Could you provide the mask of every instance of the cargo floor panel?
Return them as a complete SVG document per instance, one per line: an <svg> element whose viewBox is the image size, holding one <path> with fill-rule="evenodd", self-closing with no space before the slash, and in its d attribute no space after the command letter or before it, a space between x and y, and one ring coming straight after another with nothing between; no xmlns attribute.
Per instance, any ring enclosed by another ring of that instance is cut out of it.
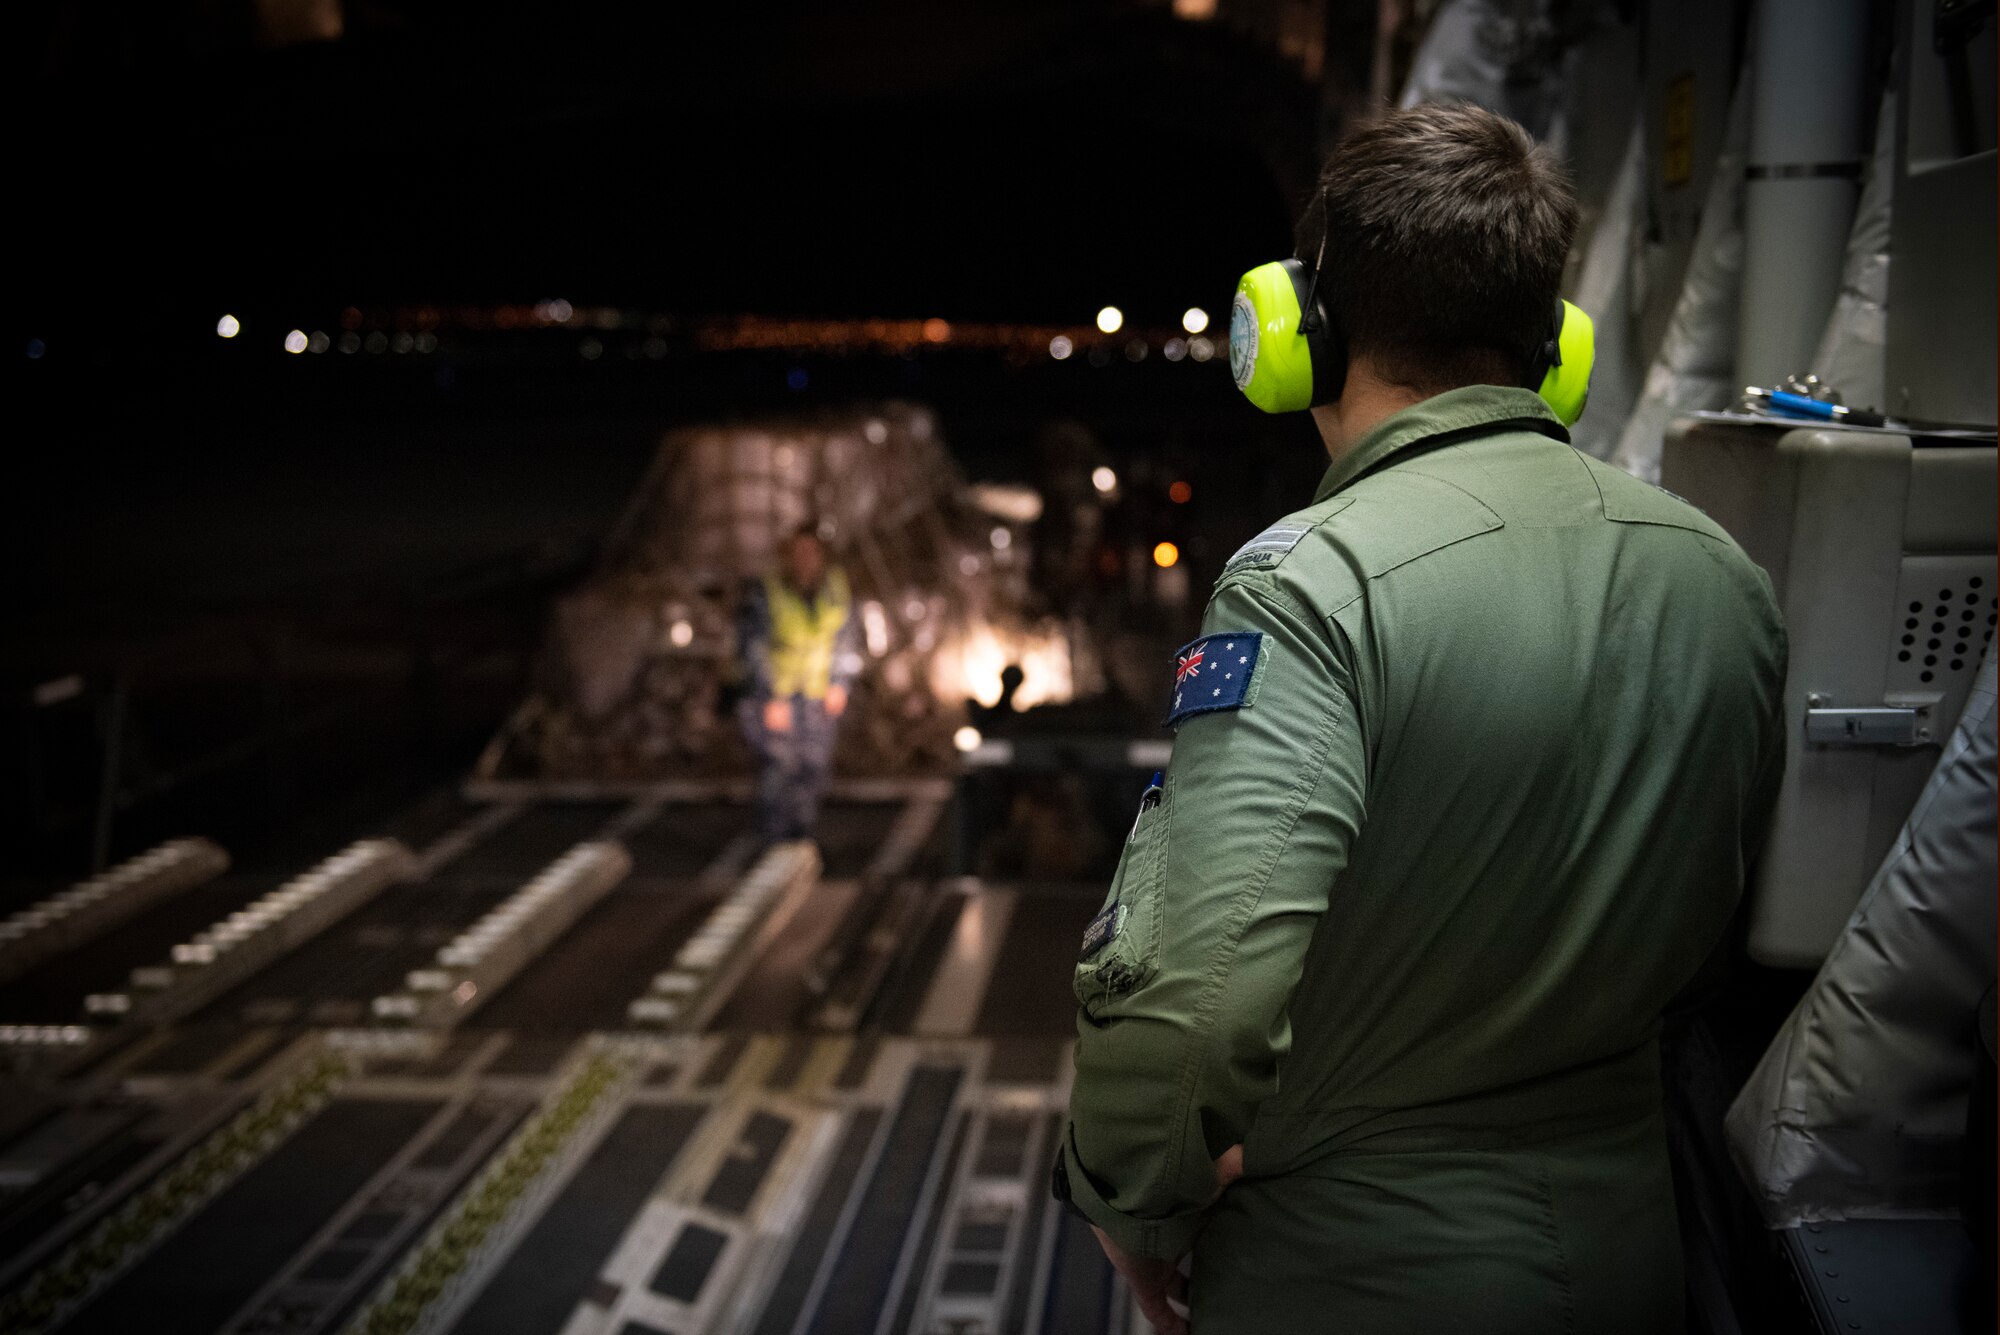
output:
<svg viewBox="0 0 2000 1335"><path fill-rule="evenodd" d="M827 803L822 809L817 834L823 861L822 875L828 879L852 878L862 874L877 855L904 807L899 803L843 803Z"/></svg>
<svg viewBox="0 0 2000 1335"><path fill-rule="evenodd" d="M1071 983L1075 956L1086 927L1101 905L1101 892L1080 890L1076 893L1022 892L1013 912L976 1021L975 1032L982 1036L1069 1036L1074 1032L1076 1005Z"/></svg>
<svg viewBox="0 0 2000 1335"><path fill-rule="evenodd" d="M701 1119L703 1109L688 1105L628 1107L452 1328L456 1335L555 1335L564 1330L576 1307L594 1287L608 1256Z"/></svg>
<svg viewBox="0 0 2000 1335"><path fill-rule="evenodd" d="M623 803L544 803L533 805L442 868L434 880L444 883L462 878L511 877L523 881L577 843L596 837L628 805Z"/></svg>
<svg viewBox="0 0 2000 1335"><path fill-rule="evenodd" d="M764 950L713 1022L713 1028L776 1031L798 1024L823 991L813 971L821 951L827 947L857 899L859 886L855 882L833 883L820 882L780 935Z"/></svg>
<svg viewBox="0 0 2000 1335"><path fill-rule="evenodd" d="M173 1330L206 1331L219 1328L433 1117L439 1105L430 1101L336 1100L213 1200L70 1320L67 1330L133 1331L159 1329L162 1314L170 1313Z"/></svg>
<svg viewBox="0 0 2000 1335"><path fill-rule="evenodd" d="M696 803L667 805L649 823L626 836L624 842L634 861L634 876L692 878L705 871L735 838L751 830L752 816L749 806L738 803Z"/></svg>
<svg viewBox="0 0 2000 1335"><path fill-rule="evenodd" d="M483 1028L508 1028L520 1032L574 1032L625 1027L627 1004L646 992L652 978L671 964L675 952L702 922L714 898L699 894L691 882L668 885L652 880L627 884L612 892L543 952L477 1013L474 1023Z"/></svg>
<svg viewBox="0 0 2000 1335"><path fill-rule="evenodd" d="M380 835L397 839L418 853L488 809L490 804L470 802L454 791L447 790L433 793L414 802L377 826Z"/></svg>

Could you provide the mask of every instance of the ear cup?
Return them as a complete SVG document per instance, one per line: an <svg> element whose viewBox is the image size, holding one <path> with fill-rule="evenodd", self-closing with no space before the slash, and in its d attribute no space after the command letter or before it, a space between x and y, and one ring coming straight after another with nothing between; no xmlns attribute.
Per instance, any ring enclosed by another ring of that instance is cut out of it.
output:
<svg viewBox="0 0 2000 1335"><path fill-rule="evenodd" d="M1316 292L1311 271L1297 258L1279 262L1290 277L1302 315L1300 331L1306 342L1313 375L1311 406L1333 402L1343 390L1347 367L1345 343L1326 306L1324 297Z"/></svg>
<svg viewBox="0 0 2000 1335"><path fill-rule="evenodd" d="M1586 312L1566 301L1559 301L1554 316L1554 327L1531 369L1529 383L1537 385L1538 391L1564 426L1574 425L1586 408L1594 357L1594 323Z"/></svg>
<svg viewBox="0 0 2000 1335"><path fill-rule="evenodd" d="M1238 388L1260 409L1274 413L1300 411L1338 396L1345 374L1345 353L1326 313L1324 302L1311 293L1311 275L1301 260L1289 259L1258 266L1241 277L1232 304L1230 335L1230 364ZM1305 308L1310 294L1315 318L1309 318Z"/></svg>

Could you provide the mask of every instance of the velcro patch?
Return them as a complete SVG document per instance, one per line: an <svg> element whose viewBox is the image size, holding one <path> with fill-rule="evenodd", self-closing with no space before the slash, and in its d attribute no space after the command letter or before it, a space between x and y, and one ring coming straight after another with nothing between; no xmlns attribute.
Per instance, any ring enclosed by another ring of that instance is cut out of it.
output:
<svg viewBox="0 0 2000 1335"><path fill-rule="evenodd" d="M1164 725L1175 728L1185 719L1198 714L1243 708L1261 650L1262 632L1222 632L1197 639L1176 652L1173 701Z"/></svg>
<svg viewBox="0 0 2000 1335"><path fill-rule="evenodd" d="M1127 909L1119 902L1114 902L1093 919L1086 928L1079 956L1079 962L1088 960L1118 936L1123 927Z"/></svg>
<svg viewBox="0 0 2000 1335"><path fill-rule="evenodd" d="M1298 544L1314 525L1294 520L1280 523L1269 527L1236 551L1225 565L1222 573L1224 577L1245 569L1262 568L1278 564Z"/></svg>

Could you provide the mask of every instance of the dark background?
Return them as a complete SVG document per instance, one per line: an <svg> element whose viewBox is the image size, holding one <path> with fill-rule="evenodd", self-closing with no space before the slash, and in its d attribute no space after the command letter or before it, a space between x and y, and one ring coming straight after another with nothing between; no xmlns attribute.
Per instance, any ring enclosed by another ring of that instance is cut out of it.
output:
<svg viewBox="0 0 2000 1335"><path fill-rule="evenodd" d="M55 7L28 18L17 118L16 346L25 423L13 454L4 564L13 632L0 660L3 831L34 878L69 875L194 829L245 845L320 823L332 829L459 773L520 696L551 598L582 574L665 430L678 423L899 396L931 404L969 478L1034 481L1036 433L1057 420L1082 422L1126 478L1133 523L1183 546L1196 591L1235 545L1307 496L1324 460L1306 421L1262 418L1229 387L1224 361L1165 363L1156 348L1193 303L1222 325L1236 275L1289 249L1290 218L1365 52L1373 6L1326 5L1323 48L1305 63L1256 22L1183 22L1162 4L882 4L634 7L349 4L335 40L299 40L269 22L284 6ZM1086 327L1107 302L1154 341L1147 361L1032 358L944 345L915 352L699 352L688 333L703 321L745 315ZM445 312L426 353L287 355L285 332L387 329L412 312ZM620 331L472 328L456 316L556 299L621 313ZM1195 502L1170 508L1152 493L1188 479ZM672 351L641 357L639 339L658 334ZM215 336L223 312L242 320L239 338Z"/></svg>

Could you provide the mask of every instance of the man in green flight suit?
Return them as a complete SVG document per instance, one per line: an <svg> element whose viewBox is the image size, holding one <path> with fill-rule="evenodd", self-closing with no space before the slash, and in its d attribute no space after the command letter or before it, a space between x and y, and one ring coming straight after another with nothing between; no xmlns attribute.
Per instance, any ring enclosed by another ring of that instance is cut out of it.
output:
<svg viewBox="0 0 2000 1335"><path fill-rule="evenodd" d="M1576 207L1558 165L1512 122L1467 106L1399 111L1353 132L1330 159L1298 234L1345 350L1345 380L1312 413L1332 460L1312 504L1267 530L1226 563L1196 639L1174 664L1174 751L1162 793L1148 794L1074 974L1080 1008L1070 1120L1055 1191L1090 1221L1157 1329L1216 1332L1680 1332L1681 1264L1664 1131L1657 1038L1663 1013L1724 935L1780 780L1785 634L1766 579L1719 527L1681 501L1580 454L1526 376L1547 336ZM1174 1264L1192 1251L1186 1291Z"/></svg>

